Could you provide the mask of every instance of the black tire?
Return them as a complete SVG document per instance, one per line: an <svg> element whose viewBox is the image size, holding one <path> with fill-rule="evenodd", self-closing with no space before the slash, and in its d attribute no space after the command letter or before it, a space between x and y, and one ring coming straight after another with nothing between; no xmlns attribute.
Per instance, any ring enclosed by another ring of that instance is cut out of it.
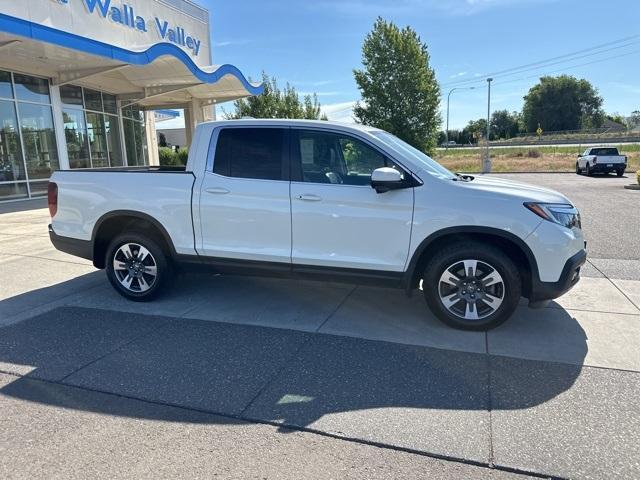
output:
<svg viewBox="0 0 640 480"><path fill-rule="evenodd" d="M444 323L457 329L477 331L486 331L497 327L509 319L519 304L521 293L521 280L519 272L512 260L500 250L488 244L474 241L468 241L453 244L437 252L426 266L423 279L423 292L430 310ZM451 274L460 264L462 273L466 270L465 259L478 261L476 269L478 278ZM463 287L472 278L481 286L479 290L474 290L477 299L468 301L460 297L463 292L468 297L471 293L461 288L473 289L475 287ZM494 271L502 280L501 284L489 286L483 285L491 280ZM446 272L452 275L449 280L460 279L455 288L447 282L441 282ZM489 293L503 301L496 309L490 306L491 297L485 296ZM462 310L469 314L469 308L476 312L477 319L468 319L462 316ZM442 298L459 298L455 304L447 308Z"/></svg>
<svg viewBox="0 0 640 480"><path fill-rule="evenodd" d="M625 171L626 170L618 169L616 172L617 177L622 177L624 175Z"/></svg>
<svg viewBox="0 0 640 480"><path fill-rule="evenodd" d="M579 164L580 163L576 162L576 174L579 175L581 174L581 170L579 166Z"/></svg>
<svg viewBox="0 0 640 480"><path fill-rule="evenodd" d="M146 302L158 297L173 281L174 269L165 252L156 242L142 233L133 232L120 235L113 240L107 249L106 260L106 271L108 279L116 291L129 300L140 302ZM130 258L132 263L136 263L143 248L149 253L143 261L138 261L135 267L116 270L114 261L124 262L124 252L120 249L129 244L129 251L134 255ZM129 289L124 284L129 278L131 278ZM155 276L148 272L152 272L155 265Z"/></svg>
<svg viewBox="0 0 640 480"><path fill-rule="evenodd" d="M590 167L588 163L587 163L585 168L585 172L587 176L591 177L592 176L592 172Z"/></svg>

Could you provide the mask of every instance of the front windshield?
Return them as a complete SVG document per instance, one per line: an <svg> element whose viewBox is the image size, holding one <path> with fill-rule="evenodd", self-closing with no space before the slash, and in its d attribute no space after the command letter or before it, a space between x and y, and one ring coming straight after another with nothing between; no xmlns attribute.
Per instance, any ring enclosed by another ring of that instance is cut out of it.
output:
<svg viewBox="0 0 640 480"><path fill-rule="evenodd" d="M426 172L439 178L448 180L457 178L454 174L424 153L390 133L383 131L370 132L389 147L401 155L407 157Z"/></svg>

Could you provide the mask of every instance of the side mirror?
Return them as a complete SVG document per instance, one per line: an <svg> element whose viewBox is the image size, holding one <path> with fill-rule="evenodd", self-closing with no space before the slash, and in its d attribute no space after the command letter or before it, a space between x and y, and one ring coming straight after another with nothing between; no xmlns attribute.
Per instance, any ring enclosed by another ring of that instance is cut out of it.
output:
<svg viewBox="0 0 640 480"><path fill-rule="evenodd" d="M579 154L578 153L577 158L582 158L582 156L583 155Z"/></svg>
<svg viewBox="0 0 640 480"><path fill-rule="evenodd" d="M396 189L403 188L405 185L403 174L394 168L386 167L375 169L372 173L371 180L371 185L376 191L379 194L385 193L391 190Z"/></svg>

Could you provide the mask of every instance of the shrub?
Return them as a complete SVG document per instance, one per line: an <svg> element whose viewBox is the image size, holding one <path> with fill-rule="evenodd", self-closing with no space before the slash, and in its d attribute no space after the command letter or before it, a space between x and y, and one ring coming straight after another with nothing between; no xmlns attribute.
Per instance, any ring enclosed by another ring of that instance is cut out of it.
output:
<svg viewBox="0 0 640 480"><path fill-rule="evenodd" d="M537 158L541 157L541 153L537 150L529 150L527 153L527 157L530 158Z"/></svg>
<svg viewBox="0 0 640 480"><path fill-rule="evenodd" d="M159 162L161 166L178 166L178 161L176 153L172 149L168 147L159 147L158 152L159 150Z"/></svg>
<svg viewBox="0 0 640 480"><path fill-rule="evenodd" d="M161 166L186 166L187 161L188 157L188 150L183 148L178 150L176 153L172 148L166 147L159 147L159 162Z"/></svg>
<svg viewBox="0 0 640 480"><path fill-rule="evenodd" d="M182 166L186 166L188 158L188 150L184 148L180 148L177 153L177 157L178 165Z"/></svg>

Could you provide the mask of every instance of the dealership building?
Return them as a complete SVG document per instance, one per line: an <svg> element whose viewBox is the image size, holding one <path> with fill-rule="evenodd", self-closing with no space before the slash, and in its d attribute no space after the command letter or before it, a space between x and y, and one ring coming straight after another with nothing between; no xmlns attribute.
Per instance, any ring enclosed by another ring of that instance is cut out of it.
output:
<svg viewBox="0 0 640 480"><path fill-rule="evenodd" d="M197 123L215 118L215 104L261 93L263 87L251 82L233 65L213 66L210 39L209 11L188 0L0 0L0 202L36 197L46 194L48 178L55 169L68 169L155 165L158 161L154 110L184 109L187 147Z"/></svg>

